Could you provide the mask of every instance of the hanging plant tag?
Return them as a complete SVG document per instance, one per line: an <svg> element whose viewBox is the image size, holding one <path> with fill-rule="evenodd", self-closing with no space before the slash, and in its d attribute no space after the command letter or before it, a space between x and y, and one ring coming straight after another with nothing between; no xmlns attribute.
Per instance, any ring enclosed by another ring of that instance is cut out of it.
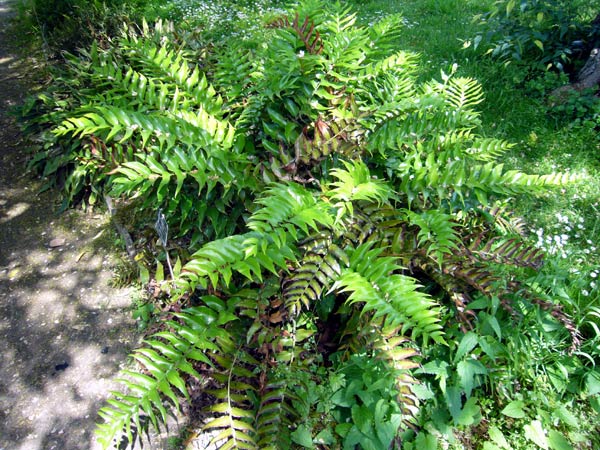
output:
<svg viewBox="0 0 600 450"><path fill-rule="evenodd" d="M168 224L166 220L165 216L162 212L162 209L159 208L156 221L154 227L158 234L160 241L165 248L167 244L168 234Z"/></svg>

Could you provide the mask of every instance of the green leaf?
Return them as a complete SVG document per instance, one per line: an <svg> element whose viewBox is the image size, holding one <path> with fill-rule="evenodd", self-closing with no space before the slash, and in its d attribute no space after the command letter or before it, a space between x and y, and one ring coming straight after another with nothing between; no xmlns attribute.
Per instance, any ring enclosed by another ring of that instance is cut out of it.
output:
<svg viewBox="0 0 600 450"><path fill-rule="evenodd" d="M422 432L417 435L415 442L416 446L415 448L419 450L437 450L438 446L437 439L432 435L426 432Z"/></svg>
<svg viewBox="0 0 600 450"><path fill-rule="evenodd" d="M524 405L523 401L516 400L509 403L501 412L502 414L513 418L519 419L525 417Z"/></svg>
<svg viewBox="0 0 600 450"><path fill-rule="evenodd" d="M554 430L551 430L548 435L548 443L551 449L556 450L573 450L572 446L566 438L560 433Z"/></svg>
<svg viewBox="0 0 600 450"><path fill-rule="evenodd" d="M294 442L299 445L305 448L314 448L311 432L311 429L306 425L300 425L296 430L291 433L291 437Z"/></svg>
<svg viewBox="0 0 600 450"><path fill-rule="evenodd" d="M478 342L478 337L476 333L472 332L467 332L469 333L465 334L461 340L454 358L454 362L456 362L463 358L463 357L477 346Z"/></svg>
<svg viewBox="0 0 600 450"><path fill-rule="evenodd" d="M487 374L487 369L478 361L471 359L465 359L467 360L460 361L457 366L457 372L459 376L461 386L464 390L467 398L471 396L471 393L474 386L474 381L475 375L483 375Z"/></svg>
<svg viewBox="0 0 600 450"><path fill-rule="evenodd" d="M458 415L454 418L456 423L460 425L469 426L478 423L481 419L480 409L477 403L476 397L471 397L466 401L464 406Z"/></svg>
<svg viewBox="0 0 600 450"><path fill-rule="evenodd" d="M500 429L492 425L488 430L488 434L491 440L501 448L508 450L510 450L510 447L504 435Z"/></svg>
<svg viewBox="0 0 600 450"><path fill-rule="evenodd" d="M555 409L554 414L557 418L559 418L562 422L570 427L574 428L578 428L579 422L576 416L567 409L565 405L561 405Z"/></svg>
<svg viewBox="0 0 600 450"><path fill-rule="evenodd" d="M539 447L545 450L549 449L548 448L548 440L545 433L542 425L539 420L535 420L530 423L524 426L525 437L534 443Z"/></svg>
<svg viewBox="0 0 600 450"><path fill-rule="evenodd" d="M586 379L586 391L587 395L591 396L596 395L600 392L600 371L594 370L587 374Z"/></svg>
<svg viewBox="0 0 600 450"><path fill-rule="evenodd" d="M327 445L331 445L335 444L336 441L334 436L333 433L330 428L326 428L317 434L317 435L314 440L316 444Z"/></svg>
<svg viewBox="0 0 600 450"><path fill-rule="evenodd" d="M489 442L484 442L482 449L485 450L501 450L501 447L499 447L493 443Z"/></svg>
<svg viewBox="0 0 600 450"><path fill-rule="evenodd" d="M372 431L373 423L373 411L368 407L354 404L351 410L352 418L354 423L361 432L369 436Z"/></svg>

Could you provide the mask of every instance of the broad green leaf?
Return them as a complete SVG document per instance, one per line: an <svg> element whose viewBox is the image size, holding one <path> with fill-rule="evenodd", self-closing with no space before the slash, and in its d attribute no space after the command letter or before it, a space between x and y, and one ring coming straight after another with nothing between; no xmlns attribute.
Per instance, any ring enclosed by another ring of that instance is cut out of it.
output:
<svg viewBox="0 0 600 450"><path fill-rule="evenodd" d="M551 430L548 435L548 443L551 449L556 450L573 450L573 446L569 442L562 434L554 430Z"/></svg>
<svg viewBox="0 0 600 450"><path fill-rule="evenodd" d="M478 423L481 419L480 409L477 404L477 400L475 397L471 397L466 401L464 406L458 415L458 416L454 418L456 423L460 425L469 426Z"/></svg>
<svg viewBox="0 0 600 450"><path fill-rule="evenodd" d="M534 443L539 447L545 450L549 449L548 448L548 440L543 427L539 420L535 420L530 423L524 426L525 437Z"/></svg>
<svg viewBox="0 0 600 450"><path fill-rule="evenodd" d="M460 361L457 366L457 372L459 376L461 386L464 390L467 398L471 396L471 394L474 384L475 375L483 375L487 374L487 369L478 361L471 359L465 359L467 360Z"/></svg>
<svg viewBox="0 0 600 450"><path fill-rule="evenodd" d="M320 432L318 433L314 440L316 444L327 445L331 445L335 444L336 441L334 436L333 433L330 428L325 428Z"/></svg>
<svg viewBox="0 0 600 450"><path fill-rule="evenodd" d="M594 370L587 374L586 379L586 391L587 395L591 396L596 395L600 392L600 371Z"/></svg>
<svg viewBox="0 0 600 450"><path fill-rule="evenodd" d="M476 333L472 332L469 332L463 336L457 350L456 354L454 358L454 362L461 360L464 356L476 347L478 343L478 337Z"/></svg>
<svg viewBox="0 0 600 450"><path fill-rule="evenodd" d="M415 442L416 446L415 448L419 450L437 450L438 446L437 439L432 435L426 432L422 432L417 435Z"/></svg>
<svg viewBox="0 0 600 450"><path fill-rule="evenodd" d="M501 412L503 414L509 417L520 419L525 417L524 405L523 401L516 400L509 403Z"/></svg>
<svg viewBox="0 0 600 450"><path fill-rule="evenodd" d="M573 428L578 428L579 422L577 418L574 414L569 411L565 405L561 405L555 409L554 414L557 417L565 424Z"/></svg>
<svg viewBox="0 0 600 450"><path fill-rule="evenodd" d="M491 440L501 448L508 450L510 450L510 447L504 435L500 429L492 425L488 430L488 434Z"/></svg>
<svg viewBox="0 0 600 450"><path fill-rule="evenodd" d="M292 432L290 436L291 436L292 441L301 446L305 448L310 448L310 449L314 448L311 432L311 429L306 425L300 425L297 429Z"/></svg>

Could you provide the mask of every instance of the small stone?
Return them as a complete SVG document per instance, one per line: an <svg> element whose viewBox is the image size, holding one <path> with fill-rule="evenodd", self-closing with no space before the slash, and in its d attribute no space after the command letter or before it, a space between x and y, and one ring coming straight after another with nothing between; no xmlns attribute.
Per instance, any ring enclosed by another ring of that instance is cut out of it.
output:
<svg viewBox="0 0 600 450"><path fill-rule="evenodd" d="M50 241L48 245L51 248L61 247L61 246L65 245L66 241L66 239L62 238L55 238Z"/></svg>

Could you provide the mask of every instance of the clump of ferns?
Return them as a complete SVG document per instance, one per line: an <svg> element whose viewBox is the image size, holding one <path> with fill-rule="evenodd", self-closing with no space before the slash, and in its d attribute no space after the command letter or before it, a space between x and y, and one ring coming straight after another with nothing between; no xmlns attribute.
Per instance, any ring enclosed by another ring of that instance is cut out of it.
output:
<svg viewBox="0 0 600 450"><path fill-rule="evenodd" d="M494 296L497 286L494 264L523 266L535 271L540 256L517 235L498 236L497 227L511 225L502 213L493 212L494 199L517 194L536 194L571 180L559 174L539 176L506 170L496 161L511 145L501 140L481 137L476 132L479 120L475 107L484 97L476 81L443 73L441 81L417 84L415 74L416 56L394 50L401 31L393 16L370 28L355 27L355 17L338 4L324 8L321 2L302 3L297 13L273 21L268 44L255 52L256 62L241 61L237 73L232 67L236 58L224 58L214 75L214 85L224 85L224 100L183 52L160 39L124 36L122 56L94 49L79 71L91 69L99 87L116 85L60 122L55 131L56 138L83 139L93 136L105 143L108 161L116 158L109 176L113 195L138 197L146 209L163 207L180 234L189 236L189 257L182 262L172 294L173 308L161 331L151 336L133 355L143 370L127 372L123 381L129 392L115 393L100 413L105 422L98 427L100 442L107 447L122 433L130 444L137 432L166 423L169 412L200 398L213 400L204 430L217 433L214 442L225 448L288 448L321 435L322 428L296 428L297 419L318 417L325 407L333 441L349 445L363 432L338 422L352 419L349 403L301 406L302 389L321 379L336 393L344 388L329 385L337 372L345 377L385 368L394 376L386 381L395 399L388 401L387 433L375 445L387 448L418 411L411 373L420 350L444 343L442 313L446 307L469 326L468 302L473 291ZM346 395L364 414L369 408L359 394Z"/></svg>

